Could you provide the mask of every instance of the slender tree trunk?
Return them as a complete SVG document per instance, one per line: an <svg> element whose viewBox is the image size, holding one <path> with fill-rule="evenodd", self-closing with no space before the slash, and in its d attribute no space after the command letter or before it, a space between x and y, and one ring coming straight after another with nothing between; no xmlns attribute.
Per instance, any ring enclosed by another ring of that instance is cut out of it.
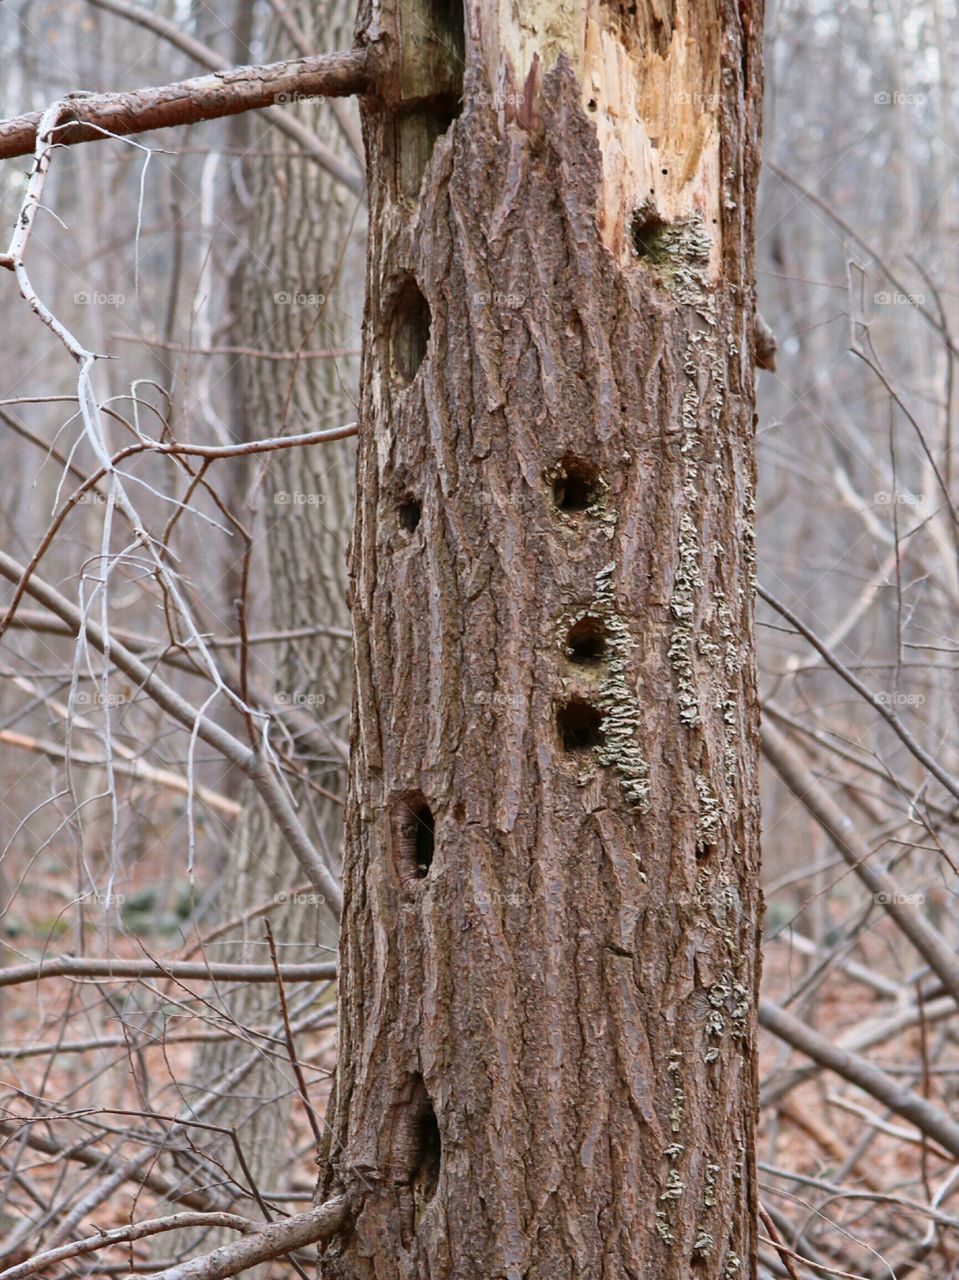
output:
<svg viewBox="0 0 959 1280"><path fill-rule="evenodd" d="M403 1L361 11L359 37L377 50L382 95L365 103L371 222L353 575L356 696L341 947L341 1043L328 1187L371 1187L351 1234L328 1249L320 1271L329 1280L742 1277L755 1274L755 1005L760 908L753 622L753 215L758 158L761 12L747 3L523 6L469 0L464 44L454 8Z"/></svg>
<svg viewBox="0 0 959 1280"><path fill-rule="evenodd" d="M361 202L274 130L264 133L259 145L283 154L248 166L257 201L250 231L251 258L242 292L238 342L264 350L295 351L317 347L348 348L355 343L365 212ZM277 452L258 490L275 629L285 631L320 625L348 627L346 555L352 512L354 465L352 440L314 449ZM335 743L346 737L352 673L348 642L312 637L289 640L276 648L274 669L264 672L262 655L257 658L259 678L275 687L279 701L315 718L320 745L303 748L301 764L307 784L294 786L304 821L319 847L334 865L341 859L342 805L326 797L344 792L346 761ZM242 413L253 437L312 430L349 421L354 412L358 361L347 357L335 361L277 362L252 359L244 364ZM209 1115L218 1126L236 1127L249 1169L262 1191L285 1189L294 1166L290 1111L295 1082L291 1073L268 1056ZM244 811L231 839L220 902L220 915L228 919L298 884L303 873L256 794L244 789ZM299 901L289 898L270 917L283 960L315 958L318 943L333 952L337 938L328 910L307 893ZM294 0L288 7L311 48L349 44L354 10L351 0ZM240 1040L200 1047L192 1075L194 1088L203 1092L228 1076L250 1049ZM277 1020L276 991L248 986L231 1000L231 1013L246 1025L264 1026ZM345 161L351 156L327 102L317 100L289 106ZM217 949L217 959L269 962L261 919L242 928L243 937ZM229 1164L234 1160L228 1136L210 1137L206 1148ZM291 53L289 34L277 26L275 56ZM211 1236L184 1235L191 1250L211 1247ZM256 460L245 475L248 484L260 469ZM334 734L323 752L323 724ZM311 791L309 782L318 783L328 795ZM157 1248L169 1253L169 1239Z"/></svg>

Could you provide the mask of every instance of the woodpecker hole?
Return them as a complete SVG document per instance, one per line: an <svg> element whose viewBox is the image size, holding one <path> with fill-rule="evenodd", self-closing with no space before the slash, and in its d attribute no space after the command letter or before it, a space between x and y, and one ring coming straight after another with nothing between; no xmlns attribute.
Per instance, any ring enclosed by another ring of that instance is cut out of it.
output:
<svg viewBox="0 0 959 1280"><path fill-rule="evenodd" d="M563 750L567 752L582 752L603 745L602 716L598 709L582 699L574 698L563 704L557 712L557 725Z"/></svg>
<svg viewBox="0 0 959 1280"><path fill-rule="evenodd" d="M634 211L630 227L633 250L638 258L657 262L665 252L664 239L670 225L656 213L648 202Z"/></svg>
<svg viewBox="0 0 959 1280"><path fill-rule="evenodd" d="M399 874L404 883L410 883L427 878L433 861L435 840L435 827L433 813L425 799L420 793L398 800L392 816L393 845Z"/></svg>
<svg viewBox="0 0 959 1280"><path fill-rule="evenodd" d="M587 510L595 501L599 492L599 477L597 467L583 459L568 454L560 462L553 480L553 495L555 503L559 510L567 512L579 512Z"/></svg>
<svg viewBox="0 0 959 1280"><path fill-rule="evenodd" d="M391 360L393 376L402 386L412 382L427 353L430 331L430 310L427 302L414 279L409 277L399 291L394 302L390 332Z"/></svg>
<svg viewBox="0 0 959 1280"><path fill-rule="evenodd" d="M420 501L408 495L398 506L398 519L401 528L409 534L413 533L419 525L422 513Z"/></svg>
<svg viewBox="0 0 959 1280"><path fill-rule="evenodd" d="M567 655L570 661L577 664L590 666L599 664L606 655L606 634L604 625L600 619L594 616L586 616L575 623L567 633L565 644Z"/></svg>

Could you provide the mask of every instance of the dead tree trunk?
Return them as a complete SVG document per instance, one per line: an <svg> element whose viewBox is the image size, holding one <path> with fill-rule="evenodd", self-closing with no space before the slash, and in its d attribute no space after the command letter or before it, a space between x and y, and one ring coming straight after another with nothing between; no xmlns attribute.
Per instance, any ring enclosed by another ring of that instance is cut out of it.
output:
<svg viewBox="0 0 959 1280"><path fill-rule="evenodd" d="M752 644L754 347L752 246L761 87L760 13L751 0L513 7L469 0L466 15L440 0L402 0L362 9L359 38L375 58L377 95L365 99L371 225L353 570L356 696L341 949L341 1042L329 1190L372 1187L350 1233L329 1247L320 1271L329 1280L550 1280L618 1277L729 1280L755 1274L755 1003L759 922L756 702Z"/></svg>

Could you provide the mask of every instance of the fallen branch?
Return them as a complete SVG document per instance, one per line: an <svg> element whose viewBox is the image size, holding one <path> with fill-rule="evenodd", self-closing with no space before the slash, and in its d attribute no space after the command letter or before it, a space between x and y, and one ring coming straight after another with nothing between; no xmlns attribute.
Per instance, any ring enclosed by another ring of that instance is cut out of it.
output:
<svg viewBox="0 0 959 1280"><path fill-rule="evenodd" d="M224 1280L252 1267L294 1250L328 1239L339 1231L356 1211L356 1206L349 1196L341 1196L313 1209L280 1222L268 1224L262 1230L245 1236L240 1240L221 1246L209 1253L154 1274L154 1280Z"/></svg>
<svg viewBox="0 0 959 1280"><path fill-rule="evenodd" d="M758 1017L762 1026L803 1054L860 1088L901 1116L937 1142L954 1157L959 1158L959 1125L942 1110L910 1089L902 1087L887 1073L860 1056L846 1051L768 999L761 999Z"/></svg>
<svg viewBox="0 0 959 1280"><path fill-rule="evenodd" d="M183 1212L122 1227L101 1231L94 1236L37 1254L22 1263L0 1272L0 1280L22 1280L55 1263L120 1244L129 1243L166 1231L190 1228L224 1227L246 1233L254 1231L256 1226L251 1220L234 1214L221 1212Z"/></svg>
<svg viewBox="0 0 959 1280"><path fill-rule="evenodd" d="M349 51L262 65L225 69L177 83L114 94L89 94L70 101L71 120L57 124L54 134L57 145L70 145L101 140L110 136L126 136L238 114L250 110L274 107L277 126L289 131L279 120L299 124L275 106L278 102L320 96L346 96L362 92L368 87L367 60L363 51ZM35 112L0 122L0 159L33 154L42 113ZM338 177L355 189L362 189L363 179L337 161ZM303 142L302 133L310 134L300 126L295 132L296 141Z"/></svg>

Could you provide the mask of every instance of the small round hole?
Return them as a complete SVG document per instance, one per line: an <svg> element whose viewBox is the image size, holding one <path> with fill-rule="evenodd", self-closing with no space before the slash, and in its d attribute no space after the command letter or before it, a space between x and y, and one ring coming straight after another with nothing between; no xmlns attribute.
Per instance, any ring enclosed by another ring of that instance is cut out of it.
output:
<svg viewBox="0 0 959 1280"><path fill-rule="evenodd" d="M587 616L574 623L567 634L565 644L568 657L571 662L583 665L596 665L602 661L606 654L606 637L605 628L599 617Z"/></svg>
<svg viewBox="0 0 959 1280"><path fill-rule="evenodd" d="M427 352L431 318L428 304L414 279L410 277L406 281L394 300L391 327L391 358L393 374L396 380L405 385L412 382Z"/></svg>
<svg viewBox="0 0 959 1280"><path fill-rule="evenodd" d="M594 502L598 494L598 472L594 466L582 459L568 455L561 460L553 481L553 495L556 506L561 510L569 512L586 511Z"/></svg>
<svg viewBox="0 0 959 1280"><path fill-rule="evenodd" d="M603 744L602 717L599 710L582 699L572 699L560 707L557 713L557 724L563 749L568 752L586 751Z"/></svg>
<svg viewBox="0 0 959 1280"><path fill-rule="evenodd" d="M420 522L422 512L420 502L414 498L408 497L398 506L398 520L402 529L411 534L415 531Z"/></svg>

